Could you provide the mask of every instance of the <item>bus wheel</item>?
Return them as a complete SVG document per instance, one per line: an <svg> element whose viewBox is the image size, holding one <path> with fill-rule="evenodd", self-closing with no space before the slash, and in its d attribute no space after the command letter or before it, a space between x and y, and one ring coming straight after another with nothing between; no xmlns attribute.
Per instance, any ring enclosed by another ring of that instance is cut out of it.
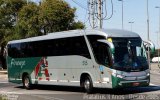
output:
<svg viewBox="0 0 160 100"><path fill-rule="evenodd" d="M30 79L28 75L27 75L23 77L23 87L26 89L31 89L31 84Z"/></svg>
<svg viewBox="0 0 160 100"><path fill-rule="evenodd" d="M86 76L84 82L84 88L87 93L92 93L93 89L93 86L92 81L90 77L91 76Z"/></svg>

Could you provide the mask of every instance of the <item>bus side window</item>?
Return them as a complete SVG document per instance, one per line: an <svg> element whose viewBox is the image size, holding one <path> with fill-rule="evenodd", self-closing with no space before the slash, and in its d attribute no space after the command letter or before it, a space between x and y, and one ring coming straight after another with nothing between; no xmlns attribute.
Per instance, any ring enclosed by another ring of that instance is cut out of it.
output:
<svg viewBox="0 0 160 100"><path fill-rule="evenodd" d="M17 44L13 44L11 47L12 54L11 52L11 54L13 58L21 57L20 56L19 47L18 46L18 42Z"/></svg>
<svg viewBox="0 0 160 100"><path fill-rule="evenodd" d="M8 56L13 57L13 54L12 49L10 43L8 46Z"/></svg>
<svg viewBox="0 0 160 100"><path fill-rule="evenodd" d="M91 59L87 45L85 41L85 38L82 36L78 37L75 37L73 42L74 46L73 49L74 47L74 51L73 52L77 55L79 55L85 57L89 59Z"/></svg>

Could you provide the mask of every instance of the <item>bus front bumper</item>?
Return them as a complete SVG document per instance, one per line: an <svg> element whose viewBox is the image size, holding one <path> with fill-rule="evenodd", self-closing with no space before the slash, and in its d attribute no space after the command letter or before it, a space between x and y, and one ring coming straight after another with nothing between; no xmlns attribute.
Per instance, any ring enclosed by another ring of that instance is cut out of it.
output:
<svg viewBox="0 0 160 100"><path fill-rule="evenodd" d="M122 81L118 83L118 87L134 87L145 86L149 86L149 80L140 80L136 81Z"/></svg>
<svg viewBox="0 0 160 100"><path fill-rule="evenodd" d="M134 87L140 87L149 86L150 80L149 76L144 79L138 80L126 80L121 78L113 77L112 78L112 88L121 88Z"/></svg>

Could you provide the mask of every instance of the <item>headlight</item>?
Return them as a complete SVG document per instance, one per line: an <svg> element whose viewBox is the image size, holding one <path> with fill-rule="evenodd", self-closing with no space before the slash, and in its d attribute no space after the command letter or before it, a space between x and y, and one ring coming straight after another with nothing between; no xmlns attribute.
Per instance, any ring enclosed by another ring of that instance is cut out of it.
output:
<svg viewBox="0 0 160 100"><path fill-rule="evenodd" d="M117 75L118 78L124 78L124 76L122 75Z"/></svg>
<svg viewBox="0 0 160 100"><path fill-rule="evenodd" d="M112 74L115 78L116 76L117 71L113 69L112 72Z"/></svg>

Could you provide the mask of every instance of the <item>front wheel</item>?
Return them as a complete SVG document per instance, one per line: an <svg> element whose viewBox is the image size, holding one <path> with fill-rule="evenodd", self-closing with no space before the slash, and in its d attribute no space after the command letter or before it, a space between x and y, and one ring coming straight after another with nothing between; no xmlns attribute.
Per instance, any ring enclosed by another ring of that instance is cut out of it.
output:
<svg viewBox="0 0 160 100"><path fill-rule="evenodd" d="M30 77L27 75L23 77L23 87L26 89L31 89L31 84Z"/></svg>
<svg viewBox="0 0 160 100"><path fill-rule="evenodd" d="M91 76L86 76L84 82L84 88L87 93L92 93L93 89L93 86L92 81L90 77Z"/></svg>

